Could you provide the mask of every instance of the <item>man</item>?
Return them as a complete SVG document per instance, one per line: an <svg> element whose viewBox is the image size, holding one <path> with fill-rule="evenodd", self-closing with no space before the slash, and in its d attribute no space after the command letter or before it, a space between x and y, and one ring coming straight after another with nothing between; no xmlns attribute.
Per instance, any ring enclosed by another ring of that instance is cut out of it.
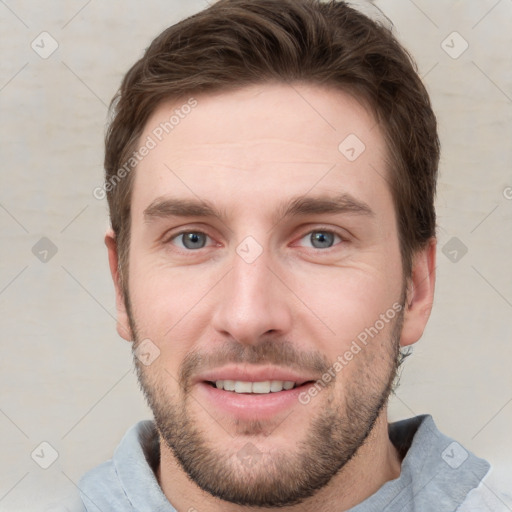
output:
<svg viewBox="0 0 512 512"><path fill-rule="evenodd" d="M427 94L407 53L386 28L341 2L323 3L312 0L224 0L162 32L126 75L113 105L113 117L106 139L106 184L112 227L105 237L117 300L119 335L131 342L141 387L155 418L136 425L126 434L111 460L86 474L78 484L86 511L232 511L280 508L287 511L451 511L486 510L480 489L490 465L438 431L428 414L388 425L387 403L402 357L401 350L419 341L429 317L434 295L436 239L434 201L439 152L436 122Z"/></svg>

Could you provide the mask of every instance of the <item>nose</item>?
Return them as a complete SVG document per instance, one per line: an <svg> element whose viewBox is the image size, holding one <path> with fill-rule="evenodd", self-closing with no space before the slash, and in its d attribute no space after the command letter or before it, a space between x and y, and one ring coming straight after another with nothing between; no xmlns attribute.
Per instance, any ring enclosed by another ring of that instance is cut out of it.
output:
<svg viewBox="0 0 512 512"><path fill-rule="evenodd" d="M264 252L255 261L248 263L236 253L233 257L233 265L231 270L222 281L217 291L218 295L217 306L213 315L213 326L222 336L231 338L243 344L258 344L262 336L272 334L279 337L287 334L292 325L292 313L290 307L290 298L285 286L276 271L270 269L268 253Z"/></svg>

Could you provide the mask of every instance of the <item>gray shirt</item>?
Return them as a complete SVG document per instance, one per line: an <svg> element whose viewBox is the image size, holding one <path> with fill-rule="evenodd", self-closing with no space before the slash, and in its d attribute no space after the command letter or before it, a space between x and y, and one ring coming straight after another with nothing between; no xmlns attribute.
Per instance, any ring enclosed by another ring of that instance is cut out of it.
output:
<svg viewBox="0 0 512 512"><path fill-rule="evenodd" d="M481 494L482 487L481 482L490 469L489 463L466 450L462 446L439 431L430 415L422 415L389 424L390 439L403 457L400 476L384 484L378 491L350 510L350 512L455 512L481 512L498 510L486 506ZM82 477L78 484L83 504L83 510L87 512L117 512L126 511L149 512L177 512L162 492L155 475L160 455L158 437L154 422L146 420L136 424L128 431L115 451L112 459L91 470Z"/></svg>

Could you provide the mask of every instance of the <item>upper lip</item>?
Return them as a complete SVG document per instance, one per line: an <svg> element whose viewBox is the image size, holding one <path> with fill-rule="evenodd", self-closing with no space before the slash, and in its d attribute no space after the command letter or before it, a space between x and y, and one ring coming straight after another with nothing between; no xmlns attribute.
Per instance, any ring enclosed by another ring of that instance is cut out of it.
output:
<svg viewBox="0 0 512 512"><path fill-rule="evenodd" d="M219 380L226 380L252 382L271 381L294 381L298 386L306 382L316 380L316 377L310 375L300 374L293 370L270 366L262 367L242 367L241 366L227 366L202 373L194 379L194 384L202 381L215 382Z"/></svg>

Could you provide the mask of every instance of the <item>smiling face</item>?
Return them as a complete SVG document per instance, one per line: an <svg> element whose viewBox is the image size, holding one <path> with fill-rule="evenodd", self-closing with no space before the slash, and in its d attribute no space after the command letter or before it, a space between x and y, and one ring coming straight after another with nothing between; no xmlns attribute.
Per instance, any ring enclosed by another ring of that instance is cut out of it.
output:
<svg viewBox="0 0 512 512"><path fill-rule="evenodd" d="M230 93L197 96L198 105L137 165L132 196L128 316L118 287L119 331L128 339L135 339L136 354L154 354L143 363L136 359L139 377L162 438L162 466L174 459L200 488L220 498L238 504L275 506L301 502L327 484L360 448L374 426L385 417L385 405L394 376L401 332L403 345L417 340L428 315L403 315L405 292L395 212L389 188L385 141L372 115L348 94L316 86L270 84L247 87ZM145 140L161 122L168 121L177 104L161 105L148 121L141 140ZM111 265L115 276L115 247L110 245Z"/></svg>

